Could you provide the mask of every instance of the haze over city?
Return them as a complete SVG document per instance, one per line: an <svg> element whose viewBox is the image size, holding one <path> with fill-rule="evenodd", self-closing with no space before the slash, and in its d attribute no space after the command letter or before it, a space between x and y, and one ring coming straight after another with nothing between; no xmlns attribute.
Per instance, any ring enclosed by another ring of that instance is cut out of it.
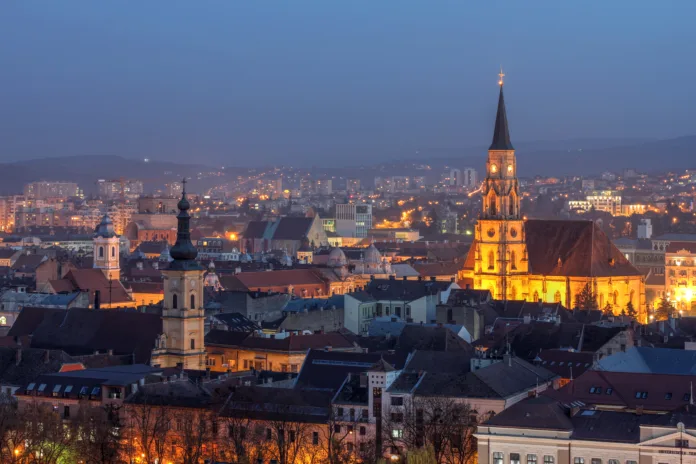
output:
<svg viewBox="0 0 696 464"><path fill-rule="evenodd" d="M498 68L502 65L507 77L511 133L522 150L528 142L554 141L544 147L600 147L694 135L693 110L696 100L691 82L696 66L692 57L696 34L691 22L696 13L694 1L661 2L620 0L590 4L583 2L354 1L334 2L299 0L280 4L261 2L102 2L86 1L44 2L27 1L3 3L0 12L0 125L0 161L60 156L104 154L172 161L244 166L285 163L331 167L406 158L480 156L489 142Z"/></svg>

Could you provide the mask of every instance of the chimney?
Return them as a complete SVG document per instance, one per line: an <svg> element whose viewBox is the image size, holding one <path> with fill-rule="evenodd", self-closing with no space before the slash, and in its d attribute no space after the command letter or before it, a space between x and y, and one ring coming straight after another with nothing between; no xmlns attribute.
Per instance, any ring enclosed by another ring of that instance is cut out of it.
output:
<svg viewBox="0 0 696 464"><path fill-rule="evenodd" d="M389 280L395 280L395 276L394 275L390 275L389 278Z"/></svg>
<svg viewBox="0 0 696 464"><path fill-rule="evenodd" d="M420 276L419 274L418 279L419 282L423 280L423 276L421 274Z"/></svg>
<svg viewBox="0 0 696 464"><path fill-rule="evenodd" d="M468 290L470 289L470 284L467 283L465 286L465 289Z"/></svg>
<svg viewBox="0 0 696 464"><path fill-rule="evenodd" d="M45 350L44 355L44 363L47 364L49 363L50 359L50 350Z"/></svg>
<svg viewBox="0 0 696 464"><path fill-rule="evenodd" d="M370 280L373 281L374 281L374 275L370 275Z"/></svg>
<svg viewBox="0 0 696 464"><path fill-rule="evenodd" d="M94 295L94 308L95 310L99 310L100 308L100 290L95 290Z"/></svg>
<svg viewBox="0 0 696 464"><path fill-rule="evenodd" d="M407 281L407 276L403 276L402 279L403 281Z"/></svg>
<svg viewBox="0 0 696 464"><path fill-rule="evenodd" d="M435 276L431 276L430 279L432 282L436 281L436 277Z"/></svg>
<svg viewBox="0 0 696 464"><path fill-rule="evenodd" d="M21 363L22 359L22 348L17 348L16 353L16 364L18 367Z"/></svg>
<svg viewBox="0 0 696 464"><path fill-rule="evenodd" d="M450 280L451 283L455 283L455 279L456 281L455 277L451 277Z"/></svg>

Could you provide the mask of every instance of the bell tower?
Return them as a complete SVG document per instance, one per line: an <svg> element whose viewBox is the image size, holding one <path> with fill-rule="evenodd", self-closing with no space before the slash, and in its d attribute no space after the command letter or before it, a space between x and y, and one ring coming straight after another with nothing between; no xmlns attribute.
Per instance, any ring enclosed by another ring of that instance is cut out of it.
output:
<svg viewBox="0 0 696 464"><path fill-rule="evenodd" d="M528 270L526 248L524 238L524 224L520 214L520 202L518 181L516 173L516 161L515 152L510 139L503 91L504 75L501 68L499 83L499 96L492 143L489 148L486 166L486 177L482 186L482 212L475 229L475 288L489 289L494 299L526 299L526 281L522 276L527 274Z"/></svg>
<svg viewBox="0 0 696 464"><path fill-rule="evenodd" d="M190 216L188 212L190 205L186 196L186 180L184 179L181 199L178 204L179 212L177 218L178 223L176 244L170 250L171 261L167 269L162 271L164 278L164 295L162 315L163 333L158 340L152 356L151 364L163 367L173 367L180 365L187 369L205 369L204 324L205 318L203 304L204 280L204 270L196 260L197 252L190 239Z"/></svg>
<svg viewBox="0 0 696 464"><path fill-rule="evenodd" d="M102 270L108 280L114 280L118 281L120 278L120 261L119 238L116 234L111 220L107 214L105 214L96 229L93 239L93 267Z"/></svg>

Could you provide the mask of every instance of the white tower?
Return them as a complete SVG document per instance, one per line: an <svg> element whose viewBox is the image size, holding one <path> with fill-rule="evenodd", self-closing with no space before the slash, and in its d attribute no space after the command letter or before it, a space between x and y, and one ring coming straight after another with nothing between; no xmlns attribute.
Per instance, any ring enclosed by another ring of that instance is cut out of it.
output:
<svg viewBox="0 0 696 464"><path fill-rule="evenodd" d="M109 280L120 280L119 238L116 234L111 219L105 214L96 229L93 241L93 267L101 270Z"/></svg>

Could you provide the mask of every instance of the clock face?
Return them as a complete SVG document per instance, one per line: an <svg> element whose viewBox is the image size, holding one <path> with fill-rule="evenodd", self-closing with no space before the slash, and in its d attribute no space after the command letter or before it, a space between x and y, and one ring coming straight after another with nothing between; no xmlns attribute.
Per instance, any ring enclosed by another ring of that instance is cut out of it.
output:
<svg viewBox="0 0 696 464"><path fill-rule="evenodd" d="M190 283L189 281L190 286L195 288L196 284L196 280L194 279L190 279Z"/></svg>
<svg viewBox="0 0 696 464"><path fill-rule="evenodd" d="M487 232L487 235L492 238L493 237L495 236L495 232L494 228L490 228Z"/></svg>
<svg viewBox="0 0 696 464"><path fill-rule="evenodd" d="M494 164L492 164L491 167L491 171L492 173L496 173L497 171L497 166Z"/></svg>
<svg viewBox="0 0 696 464"><path fill-rule="evenodd" d="M509 164L507 168L508 172L508 173L512 173L513 171L513 167L510 163L510 166Z"/></svg>
<svg viewBox="0 0 696 464"><path fill-rule="evenodd" d="M517 230L514 228L513 227L510 231L511 238L512 236L513 238L517 236Z"/></svg>
<svg viewBox="0 0 696 464"><path fill-rule="evenodd" d="M178 280L174 279L175 280L172 280L171 284L173 288L177 288L179 284Z"/></svg>

